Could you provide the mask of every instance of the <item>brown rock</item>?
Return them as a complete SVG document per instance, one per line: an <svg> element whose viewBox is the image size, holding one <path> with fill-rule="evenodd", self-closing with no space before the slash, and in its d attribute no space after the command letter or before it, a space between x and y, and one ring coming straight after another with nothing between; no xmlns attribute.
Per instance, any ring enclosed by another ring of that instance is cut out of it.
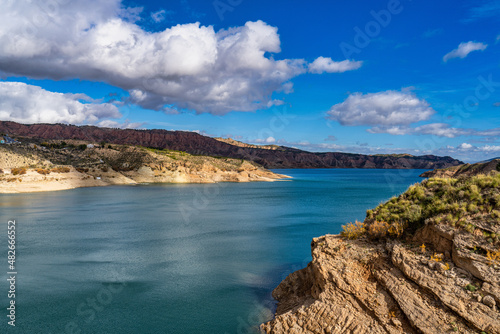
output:
<svg viewBox="0 0 500 334"><path fill-rule="evenodd" d="M452 257L459 260L450 264L450 270L440 262L427 261L418 249L411 250L408 245L398 242L392 242L385 244L360 240L346 241L338 236L329 235L312 240L312 261L306 268L291 274L273 291L273 295L279 302L275 319L260 326L264 333L284 334L289 333L442 333L454 330L450 324L460 329L461 333L477 333L482 331L492 334L500 334L500 314L494 306L500 295L498 282L499 272L488 266L482 266L482 259L476 258L476 254L456 254ZM457 230L434 233L430 230L419 233L419 241L431 245L434 240L441 252L457 253L457 245L468 241ZM463 287L478 280L483 284L479 292L489 294L480 300L477 294L472 294ZM427 263L439 266L440 270L431 270Z"/></svg>

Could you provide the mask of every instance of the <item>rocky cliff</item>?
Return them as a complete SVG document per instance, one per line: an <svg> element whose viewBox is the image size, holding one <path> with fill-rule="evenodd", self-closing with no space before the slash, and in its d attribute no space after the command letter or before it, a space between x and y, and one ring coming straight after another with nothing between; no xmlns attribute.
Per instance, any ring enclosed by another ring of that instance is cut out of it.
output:
<svg viewBox="0 0 500 334"><path fill-rule="evenodd" d="M306 268L291 274L273 291L273 297L279 301L275 319L261 326L264 333L429 333L478 333L499 334L500 328L500 174L494 174L455 179L430 179L368 212L365 221L345 225L341 235L329 235L312 239L312 260Z"/></svg>
<svg viewBox="0 0 500 334"><path fill-rule="evenodd" d="M102 128L91 126L78 126L59 124L41 124L25 125L17 123L0 121L0 133L6 133L12 136L47 139L64 140L72 139L126 145L138 145L147 147L183 151L195 155L220 156L253 161L267 168L404 168L427 169L444 168L461 164L462 162L450 157L398 155L364 155L333 152L323 153L314 153L286 147L278 147L272 150L264 148L246 147L218 140L191 132L156 130L141 130Z"/></svg>

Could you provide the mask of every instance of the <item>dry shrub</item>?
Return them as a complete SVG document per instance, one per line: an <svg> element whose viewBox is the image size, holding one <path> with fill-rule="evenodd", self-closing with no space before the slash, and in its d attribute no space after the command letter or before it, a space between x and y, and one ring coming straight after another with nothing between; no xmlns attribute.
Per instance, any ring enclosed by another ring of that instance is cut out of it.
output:
<svg viewBox="0 0 500 334"><path fill-rule="evenodd" d="M381 239L386 237L388 233L389 227L390 227L388 223L384 221L375 221L375 222L368 226L368 234L369 238L374 239Z"/></svg>
<svg viewBox="0 0 500 334"><path fill-rule="evenodd" d="M76 168L77 171L81 173L85 173L89 172L89 168L83 168L80 167Z"/></svg>
<svg viewBox="0 0 500 334"><path fill-rule="evenodd" d="M46 169L39 168L35 170L40 174L45 175L46 175L50 174L50 170Z"/></svg>
<svg viewBox="0 0 500 334"><path fill-rule="evenodd" d="M402 222L398 221L391 223L388 229L388 234L392 237L398 238L401 237L406 227L406 224Z"/></svg>
<svg viewBox="0 0 500 334"><path fill-rule="evenodd" d="M11 168L11 173L14 175L21 175L26 174L26 168L13 168L12 170Z"/></svg>
<svg viewBox="0 0 500 334"><path fill-rule="evenodd" d="M356 239L362 236L366 231L364 223L356 221L354 222L356 223L349 223L345 225L342 226L341 236L342 236L348 239Z"/></svg>
<svg viewBox="0 0 500 334"><path fill-rule="evenodd" d="M4 172L1 168L0 170L0 174L3 174Z"/></svg>
<svg viewBox="0 0 500 334"><path fill-rule="evenodd" d="M58 173L68 173L70 172L70 168L69 167L59 166L60 167L56 167L52 169L51 168L51 172Z"/></svg>
<svg viewBox="0 0 500 334"><path fill-rule="evenodd" d="M494 265L492 264L499 263L500 261L500 249L497 251L493 251L487 250L487 256L486 256L488 260L489 265Z"/></svg>

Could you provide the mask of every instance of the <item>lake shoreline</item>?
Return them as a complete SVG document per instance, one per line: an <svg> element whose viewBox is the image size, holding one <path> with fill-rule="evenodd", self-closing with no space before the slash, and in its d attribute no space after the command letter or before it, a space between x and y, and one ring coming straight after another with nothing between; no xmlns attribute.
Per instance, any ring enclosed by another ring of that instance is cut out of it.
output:
<svg viewBox="0 0 500 334"><path fill-rule="evenodd" d="M233 182L237 183L252 182L270 182L291 178L288 176L258 169L250 173L235 172L195 174L177 173L177 175L169 176L158 175L150 168L146 167L142 167L137 171L118 172L111 170L98 173L98 176L87 173L82 173L71 167L68 167L69 171L60 173L52 173L45 175L39 173L33 169L26 170L24 174L14 175L11 170L6 170L0 179L0 194L31 193L57 191L79 188L98 187L103 187L117 185L136 185L152 183L153 184L207 184L223 182Z"/></svg>

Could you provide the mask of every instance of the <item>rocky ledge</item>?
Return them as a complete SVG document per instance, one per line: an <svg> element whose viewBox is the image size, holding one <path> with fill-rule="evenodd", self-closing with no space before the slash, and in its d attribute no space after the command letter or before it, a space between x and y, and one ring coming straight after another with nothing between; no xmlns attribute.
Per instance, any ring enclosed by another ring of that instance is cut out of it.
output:
<svg viewBox="0 0 500 334"><path fill-rule="evenodd" d="M481 333L500 334L500 242L499 189L500 175L489 177L483 176L465 180L429 180L369 212L364 223L349 224L341 235L326 235L312 240L312 260L305 269L290 274L273 292L273 297L279 301L275 319L260 326L263 333L430 333ZM460 197L468 204L483 203L479 210L471 207L455 221L454 203L462 204ZM432 206L437 197L442 198L441 209ZM431 219L451 215L453 221ZM467 196L467 188L474 190L476 195ZM401 204L405 205L404 211L396 210ZM408 221L398 226L401 220ZM449 191L448 197L443 191Z"/></svg>

